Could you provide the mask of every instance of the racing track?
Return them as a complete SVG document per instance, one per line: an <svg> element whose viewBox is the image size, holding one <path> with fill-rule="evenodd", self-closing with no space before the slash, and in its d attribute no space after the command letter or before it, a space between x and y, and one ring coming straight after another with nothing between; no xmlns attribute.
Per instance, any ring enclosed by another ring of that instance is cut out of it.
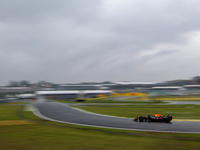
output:
<svg viewBox="0 0 200 150"><path fill-rule="evenodd" d="M131 130L152 131L159 132L167 132L186 133L200 133L200 122L180 121L172 121L171 123L139 122L135 122L130 118L124 118L107 116L91 113L77 109L71 107L66 104L43 100L37 100L37 102L33 105L36 109L35 114L40 117L48 120L60 122L65 123L80 125L97 127L108 128L120 129Z"/></svg>

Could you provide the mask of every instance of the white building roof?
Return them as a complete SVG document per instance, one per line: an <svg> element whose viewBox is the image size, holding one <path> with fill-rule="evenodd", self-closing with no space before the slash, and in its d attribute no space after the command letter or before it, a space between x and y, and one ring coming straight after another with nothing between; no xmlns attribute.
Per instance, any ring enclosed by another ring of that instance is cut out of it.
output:
<svg viewBox="0 0 200 150"><path fill-rule="evenodd" d="M53 94L57 95L55 94L81 94L79 93L88 94L97 94L95 93L99 94L112 93L112 91L106 90L86 90L82 91L78 90L72 90L74 91L70 90L71 91L36 91L36 94L39 95L46 95L51 94L49 95Z"/></svg>
<svg viewBox="0 0 200 150"><path fill-rule="evenodd" d="M152 87L152 89L178 89L182 87L179 86L167 86L163 87Z"/></svg>
<svg viewBox="0 0 200 150"><path fill-rule="evenodd" d="M19 94L15 96L19 98L24 98L35 97L37 95L33 94Z"/></svg>
<svg viewBox="0 0 200 150"><path fill-rule="evenodd" d="M63 86L70 86L68 87L72 86L71 87L75 86L86 87L92 86L97 87L102 86L100 85L58 85L62 87Z"/></svg>
<svg viewBox="0 0 200 150"><path fill-rule="evenodd" d="M116 84L127 85L135 85L133 84L138 85L138 84L141 85L153 84L157 84L156 83L150 82L115 82Z"/></svg>
<svg viewBox="0 0 200 150"><path fill-rule="evenodd" d="M182 87L200 87L200 85L185 85Z"/></svg>

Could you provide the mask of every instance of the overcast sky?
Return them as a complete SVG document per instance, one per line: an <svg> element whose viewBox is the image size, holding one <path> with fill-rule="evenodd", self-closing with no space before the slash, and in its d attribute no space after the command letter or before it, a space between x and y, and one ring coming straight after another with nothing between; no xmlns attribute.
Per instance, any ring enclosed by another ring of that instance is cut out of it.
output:
<svg viewBox="0 0 200 150"><path fill-rule="evenodd" d="M9 83L12 80L16 81L25 80L32 82L43 80L55 83L101 82L102 81L124 81L157 82L178 79L188 79L192 77L200 75L200 8L200 0L33 0L0 0L0 85Z"/></svg>

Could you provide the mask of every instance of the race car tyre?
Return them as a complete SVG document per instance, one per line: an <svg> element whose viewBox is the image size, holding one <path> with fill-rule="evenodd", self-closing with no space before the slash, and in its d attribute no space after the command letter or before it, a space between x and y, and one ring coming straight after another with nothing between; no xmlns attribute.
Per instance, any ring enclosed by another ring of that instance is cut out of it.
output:
<svg viewBox="0 0 200 150"><path fill-rule="evenodd" d="M170 118L168 119L172 120L172 116L170 115L168 115L167 118Z"/></svg>
<svg viewBox="0 0 200 150"><path fill-rule="evenodd" d="M139 119L140 122L143 122L143 116L140 116Z"/></svg>
<svg viewBox="0 0 200 150"><path fill-rule="evenodd" d="M167 123L168 123L172 120L170 118L166 118L165 121Z"/></svg>
<svg viewBox="0 0 200 150"><path fill-rule="evenodd" d="M152 119L150 118L148 118L148 122L152 122Z"/></svg>
<svg viewBox="0 0 200 150"><path fill-rule="evenodd" d="M150 114L149 116L148 114L147 119L146 121L151 122L152 120Z"/></svg>

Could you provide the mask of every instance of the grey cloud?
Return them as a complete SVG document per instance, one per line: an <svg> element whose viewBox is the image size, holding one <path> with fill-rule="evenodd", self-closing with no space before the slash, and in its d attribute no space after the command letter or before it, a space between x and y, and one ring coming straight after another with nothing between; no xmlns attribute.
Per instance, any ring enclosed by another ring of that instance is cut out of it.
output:
<svg viewBox="0 0 200 150"><path fill-rule="evenodd" d="M152 51L161 43L172 45L187 45L189 39L184 36L193 31L198 31L200 26L199 15L199 11L200 2L196 1L174 1L170 0L160 1L159 0L147 1L143 0L139 1L113 1L97 0L99 1L89 0L76 0L72 1L68 0L49 1L28 1L22 0L10 1L4 0L0 2L0 67L1 71L0 74L1 78L0 83L4 84L11 80L18 80L27 79L31 81L43 80L42 79L60 83L90 81L102 81L106 80L117 81L123 80L142 81L151 81L162 80L172 78L172 75L160 73L156 79L156 73L164 71L161 66L165 66L170 70L170 66L166 62L173 57L181 54L182 49L164 47L160 47L159 51L152 55L142 56L140 52ZM174 65L171 71L176 70L177 77L180 75ZM167 59L163 63L159 58Z"/></svg>
<svg viewBox="0 0 200 150"><path fill-rule="evenodd" d="M111 23L112 25L107 26L112 28L108 29L116 33L117 32L121 34L130 34L138 39L137 43L142 42L148 46L157 42L178 42L179 38L179 35L187 32L191 30L198 30L200 22L197 18L199 17L199 11L198 7L200 4L199 2L195 1L197 3L192 3L188 1L171 1L141 1L133 2L133 1L126 5L130 9L126 9L126 7L118 8L123 10L118 14L117 12L110 15L105 15L107 24Z"/></svg>
<svg viewBox="0 0 200 150"><path fill-rule="evenodd" d="M58 1L51 0L47 0L39 1L41 0L30 1L22 0L12 1L2 0L0 3L0 9L1 11L0 20L11 22L16 22L35 23L47 19L52 19L52 22L57 20L56 19L66 18L79 21L82 22L90 20L87 18L93 18L100 2L97 0L96 1L90 0L84 1L86 0L73 0L75 1L67 0L56 0Z"/></svg>

